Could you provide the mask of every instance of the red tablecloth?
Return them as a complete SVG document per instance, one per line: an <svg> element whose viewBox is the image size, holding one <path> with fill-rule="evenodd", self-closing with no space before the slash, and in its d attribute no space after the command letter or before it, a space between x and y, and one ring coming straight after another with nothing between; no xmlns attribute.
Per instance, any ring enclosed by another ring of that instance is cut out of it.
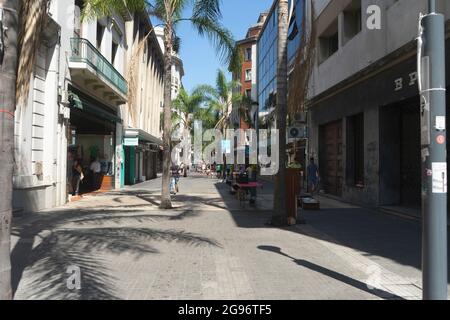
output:
<svg viewBox="0 0 450 320"><path fill-rule="evenodd" d="M248 183L237 183L237 185L241 188L254 188L260 187L264 186L260 183L256 182L250 182Z"/></svg>

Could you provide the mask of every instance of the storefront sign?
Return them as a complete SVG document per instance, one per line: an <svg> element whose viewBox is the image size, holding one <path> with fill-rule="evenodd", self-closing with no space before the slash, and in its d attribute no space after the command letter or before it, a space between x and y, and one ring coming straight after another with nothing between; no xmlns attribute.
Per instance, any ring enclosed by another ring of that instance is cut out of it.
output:
<svg viewBox="0 0 450 320"><path fill-rule="evenodd" d="M408 86L414 86L417 82L418 79L417 72L413 72L408 74ZM404 87L404 78L402 77L394 80L395 90L395 91L399 91L403 89Z"/></svg>
<svg viewBox="0 0 450 320"><path fill-rule="evenodd" d="M139 144L139 138L137 137L135 138L124 138L124 145L127 146L138 146Z"/></svg>

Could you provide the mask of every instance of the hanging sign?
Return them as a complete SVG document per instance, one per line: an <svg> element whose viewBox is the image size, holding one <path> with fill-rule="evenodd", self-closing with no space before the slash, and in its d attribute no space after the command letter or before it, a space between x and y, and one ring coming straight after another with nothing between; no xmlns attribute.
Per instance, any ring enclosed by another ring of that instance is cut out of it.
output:
<svg viewBox="0 0 450 320"><path fill-rule="evenodd" d="M139 144L139 138L137 137L135 138L124 138L124 145L127 146L138 146Z"/></svg>

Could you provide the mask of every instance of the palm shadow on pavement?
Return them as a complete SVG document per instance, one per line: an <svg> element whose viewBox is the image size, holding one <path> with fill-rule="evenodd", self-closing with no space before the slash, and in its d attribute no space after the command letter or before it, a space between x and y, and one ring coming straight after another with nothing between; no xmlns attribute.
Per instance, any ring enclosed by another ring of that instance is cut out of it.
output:
<svg viewBox="0 0 450 320"><path fill-rule="evenodd" d="M138 259L145 255L160 253L154 245L159 242L178 243L190 246L212 246L221 247L217 241L184 230L162 229L146 226L161 221L188 219L197 216L190 209L172 214L151 214L152 211L124 209L120 210L108 208L76 209L71 208L36 214L16 220L11 234L18 239L11 252L12 268L12 286L15 295L26 271L25 285L27 298L36 299L77 299L88 300L119 299L115 285L116 279L107 265L112 261L105 261L101 254L115 255L128 254ZM81 290L68 290L67 280L70 276L67 269L73 265L81 269Z"/></svg>
<svg viewBox="0 0 450 320"><path fill-rule="evenodd" d="M383 299L398 300L405 300L401 297L393 294L378 288L370 289L367 284L340 273L302 259L298 259L294 258L283 252L280 247L263 245L258 247L258 249L275 253L279 254L290 259L298 265L329 277L353 287L371 294Z"/></svg>

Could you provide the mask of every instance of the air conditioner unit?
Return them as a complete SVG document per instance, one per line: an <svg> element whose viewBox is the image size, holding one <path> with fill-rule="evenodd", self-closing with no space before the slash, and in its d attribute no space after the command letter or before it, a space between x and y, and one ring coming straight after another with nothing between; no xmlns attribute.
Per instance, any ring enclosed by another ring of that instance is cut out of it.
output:
<svg viewBox="0 0 450 320"><path fill-rule="evenodd" d="M299 112L294 115L294 121L297 123L306 123L307 121L306 112Z"/></svg>
<svg viewBox="0 0 450 320"><path fill-rule="evenodd" d="M287 131L288 137L288 139L301 139L306 138L306 131L305 127L289 127Z"/></svg>

